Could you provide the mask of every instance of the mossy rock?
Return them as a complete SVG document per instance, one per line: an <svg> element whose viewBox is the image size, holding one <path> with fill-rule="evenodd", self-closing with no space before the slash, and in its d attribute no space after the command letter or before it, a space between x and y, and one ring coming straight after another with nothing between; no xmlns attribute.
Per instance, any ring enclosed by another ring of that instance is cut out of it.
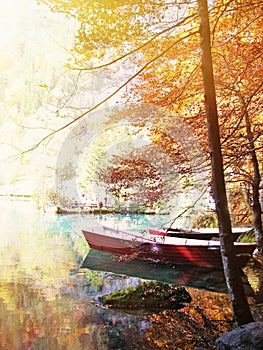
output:
<svg viewBox="0 0 263 350"><path fill-rule="evenodd" d="M148 281L134 287L128 287L102 296L98 299L103 305L113 309L132 310L138 310L142 309L151 310L175 309L177 310L183 307L185 303L191 302L192 298L185 288L177 285L152 281Z"/></svg>

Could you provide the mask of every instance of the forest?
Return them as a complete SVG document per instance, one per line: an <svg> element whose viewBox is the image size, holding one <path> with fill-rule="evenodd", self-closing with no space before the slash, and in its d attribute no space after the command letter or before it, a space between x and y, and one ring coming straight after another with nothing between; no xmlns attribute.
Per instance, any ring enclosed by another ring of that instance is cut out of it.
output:
<svg viewBox="0 0 263 350"><path fill-rule="evenodd" d="M175 182L179 182L179 192L190 193L194 189L209 191L214 200L220 234L221 251L225 275L230 296L234 318L239 326L253 320L243 288L230 236L232 225L248 224L253 225L258 256L262 262L263 247L262 206L263 122L262 101L263 81L262 40L263 8L260 0L180 0L176 1L158 0L77 0L38 0L38 6L45 6L55 14L70 19L75 38L66 50L65 61L61 63L61 76L47 68L49 81L44 76L30 104L18 104L12 100L12 90L8 96L2 96L1 109L8 102L13 118L23 131L26 121L31 129L38 128L34 141L25 142L25 148L16 150L22 162L27 162L36 149L45 148L54 156L54 151L70 130L81 132L84 122L95 129L92 133L83 134L91 140L98 134L97 144L80 141L80 137L70 152L83 154L87 145L93 152L86 152L84 159L88 170L79 175L70 166L62 175L70 180L77 175L84 192L91 180L103 185L107 192L120 201L141 202L152 208L179 195ZM116 111L109 123L97 110L114 107ZM117 143L122 150L116 155L105 155L105 149L109 143L112 149ZM29 91L33 88L27 80L20 90ZM48 102L43 110L41 102L44 97ZM106 136L101 134L103 128L108 130ZM58 164L52 164L51 175ZM49 148L50 139L54 145ZM198 213L201 222L202 213ZM202 174L201 181L197 174ZM50 194L55 189L49 188ZM8 57L5 62L8 67Z"/></svg>

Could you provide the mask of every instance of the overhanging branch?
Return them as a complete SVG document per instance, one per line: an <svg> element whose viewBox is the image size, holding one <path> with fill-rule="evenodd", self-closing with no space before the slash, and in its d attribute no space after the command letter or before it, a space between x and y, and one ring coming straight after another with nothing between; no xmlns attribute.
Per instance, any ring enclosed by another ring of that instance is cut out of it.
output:
<svg viewBox="0 0 263 350"><path fill-rule="evenodd" d="M191 32L184 36L180 38L169 46L166 49L149 61L144 65L134 74L122 84L113 92L103 99L98 103L83 113L73 120L65 124L59 128L53 131L45 136L38 142L34 145L21 153L23 155L34 150L40 146L40 145L51 137L74 124L81 119L90 113L98 108L113 97L114 96L121 90L125 87L133 80L142 73L145 69L164 55L175 46L180 42L189 37L198 33L199 31L197 30L192 32Z"/></svg>

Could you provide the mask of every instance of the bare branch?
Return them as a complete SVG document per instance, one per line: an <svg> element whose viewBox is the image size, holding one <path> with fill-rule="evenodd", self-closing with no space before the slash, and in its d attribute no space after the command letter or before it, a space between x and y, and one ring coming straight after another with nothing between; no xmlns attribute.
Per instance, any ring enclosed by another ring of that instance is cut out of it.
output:
<svg viewBox="0 0 263 350"><path fill-rule="evenodd" d="M72 125L81 119L85 116L99 107L109 100L114 96L122 89L138 76L149 66L154 62L164 55L175 46L180 42L189 37L198 33L198 30L191 32L184 36L180 38L175 42L168 47L162 52L149 61L141 68L134 74L122 84L112 93L98 103L94 106L89 109L73 120L69 122L61 127L48 134L44 137L37 143L30 148L22 152L22 154L24 154L34 150L40 146L41 144L52 136Z"/></svg>

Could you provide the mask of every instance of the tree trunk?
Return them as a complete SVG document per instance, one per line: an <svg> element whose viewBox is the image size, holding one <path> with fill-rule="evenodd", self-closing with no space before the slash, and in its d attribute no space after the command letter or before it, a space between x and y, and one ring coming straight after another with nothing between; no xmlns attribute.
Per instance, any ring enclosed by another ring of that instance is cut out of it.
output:
<svg viewBox="0 0 263 350"><path fill-rule="evenodd" d="M251 124L247 110L245 110L245 114L246 130L248 138L250 150L250 153L254 170L252 186L252 202L253 222L255 233L257 247L259 256L263 257L263 233L261 212L260 197L260 181L261 181L258 161L256 153L255 148L252 131L251 130Z"/></svg>
<svg viewBox="0 0 263 350"><path fill-rule="evenodd" d="M198 11L200 27L200 42L202 61L202 71L204 88L208 134L209 147L211 159L212 171L212 182L213 194L215 202L219 228L220 236L221 253L225 277L232 306L233 316L238 325L245 324L254 321L247 301L242 282L240 271L238 267L232 237L232 233L231 222L226 193L224 176L222 155L220 137L216 99L211 50L210 37L210 30L207 0L197 0L198 4Z"/></svg>
<svg viewBox="0 0 263 350"><path fill-rule="evenodd" d="M247 105L244 100L240 92L238 92L238 97L243 110L245 121L246 131L249 144L249 151L253 167L252 186L252 199L249 192L249 202L253 204L250 205L253 215L253 226L254 226L256 242L259 256L263 257L263 238L262 215L262 211L260 201L260 185L261 179L258 160L256 151L254 141L249 114L247 109Z"/></svg>
<svg viewBox="0 0 263 350"><path fill-rule="evenodd" d="M242 104L244 109L244 113L246 126L246 130L248 138L252 163L254 172L252 182L252 201L253 223L258 253L261 258L263 257L263 235L262 218L261 213L262 215L260 200L260 180L261 182L258 159L255 148L253 134L251 128L251 124L248 111L242 98ZM263 280L260 275L258 286L258 291L256 297L256 303L263 303Z"/></svg>

